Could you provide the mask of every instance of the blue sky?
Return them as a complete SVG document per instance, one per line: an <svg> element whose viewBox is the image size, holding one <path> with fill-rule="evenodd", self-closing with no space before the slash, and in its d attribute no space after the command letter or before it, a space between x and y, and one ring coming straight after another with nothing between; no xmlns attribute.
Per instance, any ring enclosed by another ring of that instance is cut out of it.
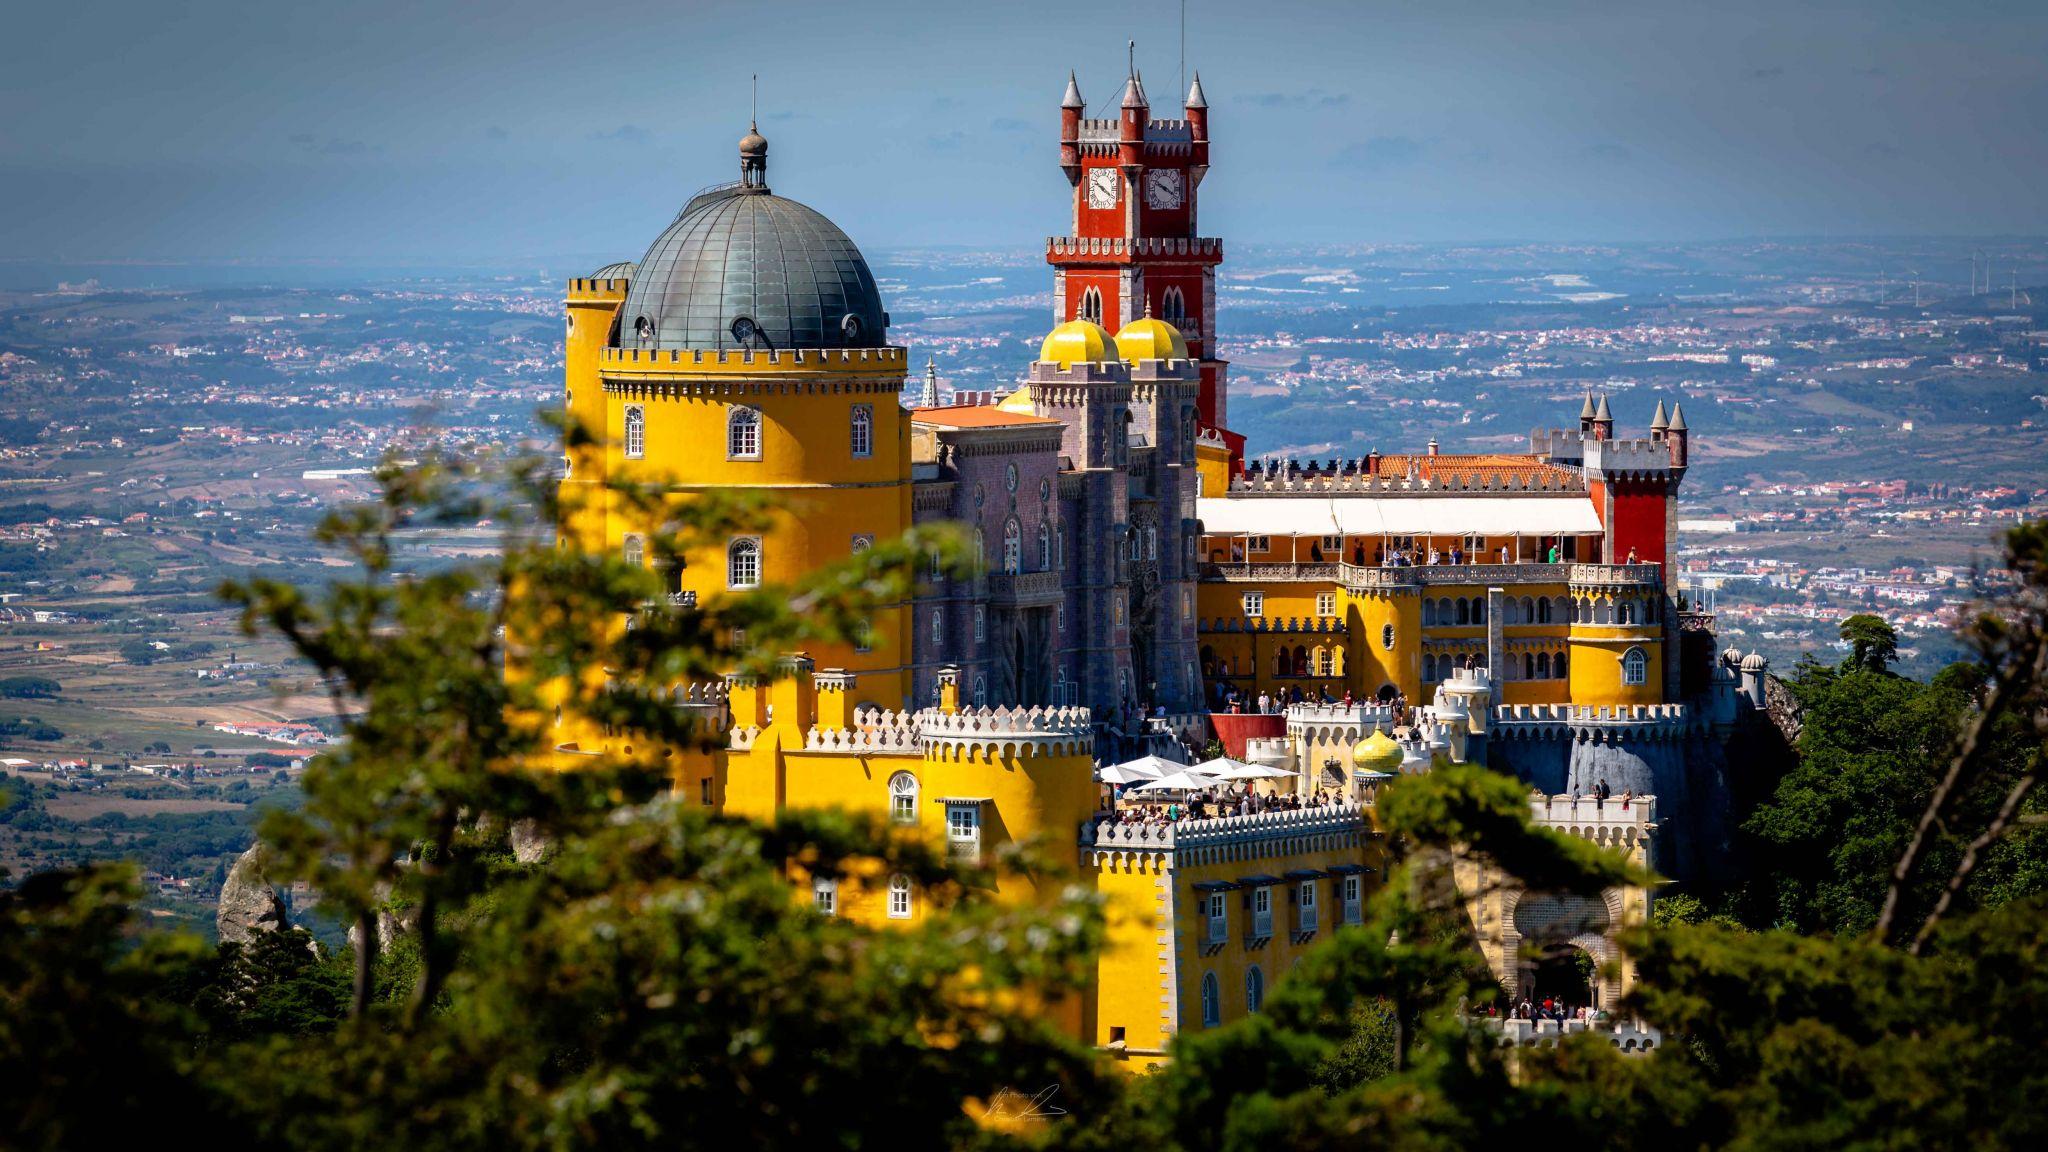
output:
<svg viewBox="0 0 2048 1152"><path fill-rule="evenodd" d="M603 3L359 0L345 4L71 0L11 10L0 66L0 259L230 259L438 264L637 256L694 187L731 178L756 71L775 189L826 211L865 246L1027 246L1064 225L1066 186L1056 166L1057 102L1070 66L1091 103L1113 105L1131 37L1155 102L1178 105L1178 1ZM2048 3L1983 0L1326 2L1189 0L1187 47L1212 102L1214 170L1204 189L1204 232L1245 242L1338 243L1464 240L1674 240L1759 235L2048 233Z"/></svg>

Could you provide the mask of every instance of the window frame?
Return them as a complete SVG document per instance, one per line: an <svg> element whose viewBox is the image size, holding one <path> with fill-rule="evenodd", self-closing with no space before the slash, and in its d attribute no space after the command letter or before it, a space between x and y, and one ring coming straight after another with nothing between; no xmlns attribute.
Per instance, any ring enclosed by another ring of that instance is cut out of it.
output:
<svg viewBox="0 0 2048 1152"><path fill-rule="evenodd" d="M824 916L837 917L838 879L814 876L812 888L814 910Z"/></svg>
<svg viewBox="0 0 2048 1152"><path fill-rule="evenodd" d="M888 895L887 916L891 919L912 919L914 909L912 888L910 879L906 874L896 873L889 877L887 891Z"/></svg>
<svg viewBox="0 0 2048 1152"><path fill-rule="evenodd" d="M849 419L849 444L850 456L855 459L872 458L874 445L874 410L872 405L856 404L851 407Z"/></svg>
<svg viewBox="0 0 2048 1152"><path fill-rule="evenodd" d="M645 406L640 404L629 404L624 407L622 440L625 459L645 459L646 429Z"/></svg>
<svg viewBox="0 0 2048 1152"><path fill-rule="evenodd" d="M917 807L922 785L913 772L899 771L889 777L887 786L890 799L889 817L892 824L903 825L916 825L918 815Z"/></svg>
<svg viewBox="0 0 2048 1152"><path fill-rule="evenodd" d="M1621 655L1621 684L1625 687L1638 687L1648 684L1648 659L1646 650L1640 645L1633 645Z"/></svg>
<svg viewBox="0 0 2048 1152"><path fill-rule="evenodd" d="M763 418L759 409L748 405L733 405L727 411L727 460L732 461L761 461L763 441Z"/></svg>
<svg viewBox="0 0 2048 1152"><path fill-rule="evenodd" d="M1265 595L1262 591L1249 591L1241 594L1241 607L1246 618L1253 619L1262 618Z"/></svg>
<svg viewBox="0 0 2048 1152"><path fill-rule="evenodd" d="M758 536L738 536L729 539L726 554L728 590L750 590L760 587L764 573L764 551L762 538ZM736 565L741 554L751 552L752 573L751 580L744 582L737 578L738 572Z"/></svg>

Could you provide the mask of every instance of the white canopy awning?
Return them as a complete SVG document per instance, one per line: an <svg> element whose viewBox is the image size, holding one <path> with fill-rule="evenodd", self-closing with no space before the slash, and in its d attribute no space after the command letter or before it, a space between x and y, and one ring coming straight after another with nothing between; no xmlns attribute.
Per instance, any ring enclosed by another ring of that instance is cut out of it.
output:
<svg viewBox="0 0 2048 1152"><path fill-rule="evenodd" d="M1312 496L1209 498L1197 499L1197 514L1206 533L1214 535L1333 536L1441 535L1538 536L1597 534L1603 530L1592 501L1585 493L1562 493L1554 495L1381 497L1367 496Z"/></svg>

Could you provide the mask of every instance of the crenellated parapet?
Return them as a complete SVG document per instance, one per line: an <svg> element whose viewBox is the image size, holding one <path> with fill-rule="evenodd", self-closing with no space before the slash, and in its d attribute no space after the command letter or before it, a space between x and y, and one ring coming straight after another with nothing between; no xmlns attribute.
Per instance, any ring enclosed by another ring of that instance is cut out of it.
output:
<svg viewBox="0 0 2048 1152"><path fill-rule="evenodd" d="M1239 863L1317 852L1362 849L1374 834L1364 806L1355 802L1154 825L1092 820L1081 825L1079 843L1084 854L1095 864L1127 853L1159 853L1169 855L1173 867L1229 862Z"/></svg>
<svg viewBox="0 0 2048 1152"><path fill-rule="evenodd" d="M1532 819L1538 825L1606 847L1633 853L1638 850L1648 851L1657 828L1656 797L1648 795L1624 798L1612 796L1602 799L1579 795L1551 796L1533 792L1530 798Z"/></svg>
<svg viewBox="0 0 2048 1152"><path fill-rule="evenodd" d="M1390 475L1373 471L1368 458L1336 459L1325 462L1288 460L1247 462L1245 474L1231 478L1229 496L1258 496L1345 493L1382 495L1403 494L1419 495L1488 493L1496 495L1586 493L1584 477L1561 469L1539 467L1503 474L1490 470L1423 475Z"/></svg>
<svg viewBox="0 0 2048 1152"><path fill-rule="evenodd" d="M1525 704L1501 705L1493 709L1495 739L1546 740L1567 739L1583 743L1658 742L1681 742L1696 734L1698 716L1687 704L1623 705Z"/></svg>
<svg viewBox="0 0 2048 1152"><path fill-rule="evenodd" d="M1197 619L1198 631L1206 633L1248 632L1269 633L1341 635L1348 631L1347 621L1341 617L1255 617L1226 616Z"/></svg>
<svg viewBox="0 0 2048 1152"><path fill-rule="evenodd" d="M927 759L992 761L998 758L1048 757L1088 755L1093 747L1093 721L1090 709L1078 707L998 707L957 710L926 709L916 714L918 738Z"/></svg>

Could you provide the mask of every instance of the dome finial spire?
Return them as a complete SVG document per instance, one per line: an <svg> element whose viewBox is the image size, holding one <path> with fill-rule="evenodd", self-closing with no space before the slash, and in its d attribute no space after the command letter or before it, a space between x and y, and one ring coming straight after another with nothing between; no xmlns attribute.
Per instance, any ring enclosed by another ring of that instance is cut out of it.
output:
<svg viewBox="0 0 2048 1152"><path fill-rule="evenodd" d="M765 173L767 159L768 143L758 130L758 75L751 77L750 116L749 132L742 138L739 144L741 163L741 182L745 187L766 190Z"/></svg>

